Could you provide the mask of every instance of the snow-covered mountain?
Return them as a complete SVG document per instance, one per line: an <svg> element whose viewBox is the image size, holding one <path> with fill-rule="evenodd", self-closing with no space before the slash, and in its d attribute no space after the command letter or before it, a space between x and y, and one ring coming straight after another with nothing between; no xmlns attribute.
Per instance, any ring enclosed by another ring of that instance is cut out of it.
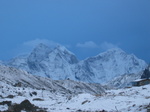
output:
<svg viewBox="0 0 150 112"><path fill-rule="evenodd" d="M107 51L96 56L85 59L86 60L78 61L78 60L75 55L65 48L66 47L60 46L55 47L57 48L52 49L43 44L39 44L28 56L24 56L15 58L8 62L7 65L22 69L27 71L32 74L52 78L50 79L61 80L68 79L87 82L98 83L104 83L108 82L114 78L120 76L124 74L130 74L134 73L134 74L138 73L143 70L144 70L147 65L143 60L139 59L135 56L132 54L128 54L126 53L122 50L118 48L111 49Z"/></svg>
<svg viewBox="0 0 150 112"><path fill-rule="evenodd" d="M71 66L77 63L78 63L78 59L76 58L74 54L67 50L65 47L61 46L57 46L56 48L52 49L47 46L43 44L39 44L28 56L23 56L14 58L7 62L7 65L22 69L27 71L33 74L41 76L45 76L50 78L58 80L59 79L66 79L72 76ZM70 79L72 79L71 77Z"/></svg>
<svg viewBox="0 0 150 112"><path fill-rule="evenodd" d="M143 60L139 59L135 56L133 54L129 55L122 50L118 48L113 48L115 49L111 49L94 57L91 57L87 59L80 62L76 67L75 75L77 79L84 81L94 82L99 83L104 83L109 81L116 77L121 76L119 75L130 74L135 73L135 74L140 72L140 71L144 70L147 65Z"/></svg>

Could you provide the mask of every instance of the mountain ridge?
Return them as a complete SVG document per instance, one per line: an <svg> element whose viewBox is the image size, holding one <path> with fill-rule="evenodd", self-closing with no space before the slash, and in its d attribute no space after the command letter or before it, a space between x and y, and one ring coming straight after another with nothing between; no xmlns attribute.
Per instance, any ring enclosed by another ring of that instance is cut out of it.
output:
<svg viewBox="0 0 150 112"><path fill-rule="evenodd" d="M74 54L67 49L63 46L58 46L53 49L52 49L48 47L43 44L40 44L31 52L27 58L20 58L19 60L19 57L6 64L7 65L22 69L27 71L32 74L41 76L48 77L55 80L60 80L71 79L71 80L87 82L94 83L106 83L113 79L114 78L120 76L124 74L130 74L135 73L135 74L143 70L144 70L147 65L145 61L142 60L137 58L136 56L132 54L128 54L121 49L119 48L115 48L111 49L92 57L87 58L84 60L79 61Z"/></svg>
<svg viewBox="0 0 150 112"><path fill-rule="evenodd" d="M103 87L99 84L95 85L96 84L91 84L80 82L68 80L61 82L63 81L58 81L50 79L51 78L42 77L34 75L31 74L23 70L15 69L17 68L1 65L0 66L0 84L8 85L12 86L12 88L18 87L27 88L29 87L30 88L42 90L44 89L45 90L53 91L55 93L70 95L78 94L82 92L85 93L96 94L100 94L104 92L104 91ZM74 90L72 89L77 87L80 87L80 89L74 89ZM68 85L72 84L72 86L70 86ZM65 86L66 84L67 86ZM62 84L63 83L65 84Z"/></svg>

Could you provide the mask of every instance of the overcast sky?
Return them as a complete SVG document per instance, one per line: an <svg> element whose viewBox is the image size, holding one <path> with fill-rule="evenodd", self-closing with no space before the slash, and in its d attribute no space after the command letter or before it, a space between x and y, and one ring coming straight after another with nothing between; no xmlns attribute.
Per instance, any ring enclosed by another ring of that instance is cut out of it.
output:
<svg viewBox="0 0 150 112"><path fill-rule="evenodd" d="M58 44L64 45L71 51L80 59L96 55L110 48L119 47L128 53L133 53L139 58L143 59L148 62L150 62L150 0L0 0L0 60L6 60L17 55L26 53L30 51L35 45L42 42L47 44L52 47Z"/></svg>

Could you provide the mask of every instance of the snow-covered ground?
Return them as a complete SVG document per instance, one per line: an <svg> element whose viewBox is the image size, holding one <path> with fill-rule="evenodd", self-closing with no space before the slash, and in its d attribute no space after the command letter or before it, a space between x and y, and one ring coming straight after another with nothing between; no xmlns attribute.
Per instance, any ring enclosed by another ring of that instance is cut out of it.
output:
<svg viewBox="0 0 150 112"><path fill-rule="evenodd" d="M60 107L55 109L60 109L59 112L62 108L62 112L63 112L67 111L65 109L67 108L71 110L75 110L92 111L100 111L105 110L109 112L128 112L126 111L135 112L140 112L138 111L146 112L146 105L147 107L150 103L150 85L145 85L147 86L139 87L135 87L123 89L113 90L106 91L106 93L102 95L96 95L84 94L80 94L77 96L73 97L70 101L66 102L63 102L63 103L56 106L54 107Z"/></svg>
<svg viewBox="0 0 150 112"><path fill-rule="evenodd" d="M84 93L73 96L67 97L69 96L64 96L60 94L54 94L51 92L47 90L40 90L29 88L12 87L9 85L5 84L1 84L0 89L0 102L5 101L11 101L14 103L19 103L26 99L27 99L33 104L41 108L47 108L47 112L73 112L82 111L87 112L85 111L91 112L100 111L104 110L110 112L140 112L147 112L148 104L150 107L150 85L145 86L128 88L115 90L108 90L104 93L102 95L96 94L92 94L94 95ZM8 109L8 105L0 105L0 111L6 110ZM12 95L15 97L13 98L9 98L8 95ZM35 100L39 97L41 101ZM33 94L36 93L38 94Z"/></svg>

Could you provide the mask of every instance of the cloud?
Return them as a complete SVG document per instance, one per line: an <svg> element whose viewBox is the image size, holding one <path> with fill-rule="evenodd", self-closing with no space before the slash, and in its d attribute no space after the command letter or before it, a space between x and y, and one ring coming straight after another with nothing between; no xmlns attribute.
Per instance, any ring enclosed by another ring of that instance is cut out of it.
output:
<svg viewBox="0 0 150 112"><path fill-rule="evenodd" d="M36 39L34 40L28 41L23 43L23 46L33 48L39 44L42 43L48 45L46 46L54 47L58 45L60 45L56 42L45 39Z"/></svg>
<svg viewBox="0 0 150 112"><path fill-rule="evenodd" d="M81 44L82 43L77 43L76 47L85 48L95 48L103 50L107 50L113 48L117 48L118 46L119 45L108 42L104 42L100 44L96 44L96 43L92 41L88 41L86 42L85 42Z"/></svg>
<svg viewBox="0 0 150 112"><path fill-rule="evenodd" d="M82 43L77 43L76 47L85 48L98 48L99 46L95 43L92 41L87 41L87 42L80 44Z"/></svg>
<svg viewBox="0 0 150 112"><path fill-rule="evenodd" d="M103 42L102 44L101 42L100 48L103 50L107 50L113 48L117 48L119 46L108 42Z"/></svg>

